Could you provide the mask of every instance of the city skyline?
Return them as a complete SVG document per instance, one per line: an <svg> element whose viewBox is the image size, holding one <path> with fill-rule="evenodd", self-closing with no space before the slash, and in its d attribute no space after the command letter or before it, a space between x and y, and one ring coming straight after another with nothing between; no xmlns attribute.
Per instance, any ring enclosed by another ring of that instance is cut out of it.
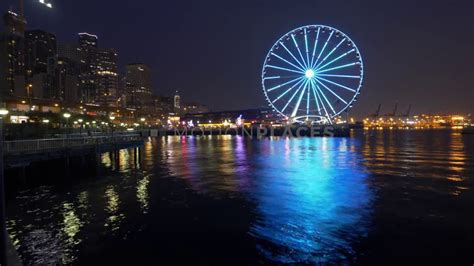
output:
<svg viewBox="0 0 474 266"><path fill-rule="evenodd" d="M470 88L473 80L468 64L474 53L465 52L473 38L468 34L464 37L459 37L462 32L468 33L474 30L468 23L469 16L473 11L472 4L466 1L445 8L439 1L431 2L423 9L414 6L404 9L408 2L393 4L389 7L369 1L360 6L345 5L338 9L336 4L300 2L306 4L303 9L299 4L283 13L284 3L277 2L240 3L226 14L225 4L209 2L198 4L190 2L180 4L170 3L155 6L149 3L140 2L131 7L120 2L115 5L116 14L103 19L99 16L109 4L95 3L86 21L72 14L72 10L81 12L88 3L54 3L54 9L43 9L33 1L26 1L27 29L39 29L56 34L58 44L75 42L79 32L87 32L98 35L101 47L110 47L117 50L120 73L124 73L126 64L136 62L147 64L152 70L154 92L161 95L171 95L178 88L184 99L201 102L215 110L238 109L267 106L261 91L260 78L261 67L266 53L276 39L296 25L315 24L326 24L335 25L351 35L359 45L366 67L366 76L359 101L351 113L360 117L374 112L382 102L382 113L389 113L397 101L400 112L404 112L409 104L413 105L412 113L469 113L473 111L468 99L474 94ZM118 18L128 12L142 13L141 18L130 21ZM281 16L257 16L258 12L266 9ZM16 7L16 0L0 4L5 11L10 6ZM398 30L399 25L411 24L411 29ZM176 17L168 17L166 12L176 14L175 9L182 9ZM425 45L425 49L415 51L415 45ZM153 9L164 16L151 16ZM404 18L397 23L389 18ZM444 65L458 65L459 67L437 67ZM430 93L430 101L425 100L426 93ZM113 24L118 31L103 30L112 28ZM283 18L290 18L291 23L284 22ZM181 68L181 62L186 62L186 68Z"/></svg>

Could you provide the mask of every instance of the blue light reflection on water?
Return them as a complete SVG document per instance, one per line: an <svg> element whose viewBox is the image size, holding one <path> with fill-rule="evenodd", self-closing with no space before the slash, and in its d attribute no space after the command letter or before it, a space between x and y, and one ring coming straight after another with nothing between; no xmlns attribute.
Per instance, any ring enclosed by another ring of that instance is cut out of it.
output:
<svg viewBox="0 0 474 266"><path fill-rule="evenodd" d="M303 262L322 262L328 260L348 260L354 252L352 246L357 239L366 236L370 220L370 205L374 195L365 183L367 175L360 163L360 155L354 151L353 146L357 145L353 139L327 138L314 138L312 139L294 139L263 141L260 145L269 149L262 149L256 162L258 171L255 175L258 179L252 195L257 203L257 219L250 230L251 235L261 240L257 248L268 258L274 261L286 263Z"/></svg>
<svg viewBox="0 0 474 266"><path fill-rule="evenodd" d="M285 263L300 262L349 261L354 253L353 244L367 235L370 220L373 192L365 183L368 175L363 166L359 140L343 138L314 138L249 140L248 138L224 136L182 138L179 142L170 138L169 146L180 145L179 152L167 158L167 164L175 176L186 179L195 191L217 198L223 193L229 197L236 194L245 197L256 205L254 212L255 220L249 229L249 234L257 240L257 247L261 254L272 261Z"/></svg>

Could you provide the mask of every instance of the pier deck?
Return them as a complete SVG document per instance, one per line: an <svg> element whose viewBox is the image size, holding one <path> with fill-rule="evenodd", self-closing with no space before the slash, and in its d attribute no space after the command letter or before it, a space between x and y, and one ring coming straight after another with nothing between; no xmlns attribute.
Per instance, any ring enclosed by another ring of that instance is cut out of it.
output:
<svg viewBox="0 0 474 266"><path fill-rule="evenodd" d="M129 135L102 136L94 137L68 138L48 139L20 140L12 141L6 141L3 143L4 161L4 166L6 169L26 166L33 162L50 160L78 156L83 156L125 148L143 145L144 138L137 134Z"/></svg>

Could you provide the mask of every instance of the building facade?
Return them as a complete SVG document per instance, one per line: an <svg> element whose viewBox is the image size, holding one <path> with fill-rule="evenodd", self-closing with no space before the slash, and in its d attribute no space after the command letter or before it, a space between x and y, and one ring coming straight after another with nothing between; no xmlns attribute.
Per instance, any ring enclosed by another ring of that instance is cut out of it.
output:
<svg viewBox="0 0 474 266"><path fill-rule="evenodd" d="M135 63L133 64L127 64L126 69L125 86L127 106L134 108L140 109L144 107L152 105L152 91L151 70L147 65L139 63Z"/></svg>

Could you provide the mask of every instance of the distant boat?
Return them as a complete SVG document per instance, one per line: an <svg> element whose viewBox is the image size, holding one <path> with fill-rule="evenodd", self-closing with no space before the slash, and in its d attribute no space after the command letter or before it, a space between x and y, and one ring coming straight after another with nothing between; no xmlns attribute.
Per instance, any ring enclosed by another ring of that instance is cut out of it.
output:
<svg viewBox="0 0 474 266"><path fill-rule="evenodd" d="M471 125L471 126L464 127L461 133L464 134L474 134L474 126Z"/></svg>

